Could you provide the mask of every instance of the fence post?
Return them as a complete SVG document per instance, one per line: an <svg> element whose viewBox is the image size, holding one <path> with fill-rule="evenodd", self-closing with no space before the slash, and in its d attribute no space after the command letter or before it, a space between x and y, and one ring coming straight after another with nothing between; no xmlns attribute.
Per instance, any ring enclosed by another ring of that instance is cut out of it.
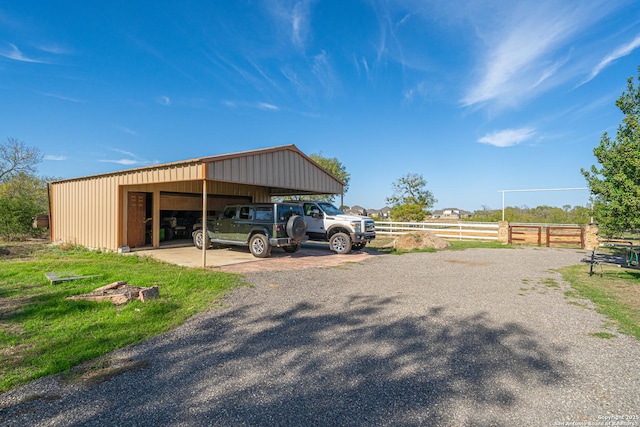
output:
<svg viewBox="0 0 640 427"><path fill-rule="evenodd" d="M498 240L500 243L507 244L509 243L509 222L507 221L499 221L498 224L499 225L498 232Z"/></svg>
<svg viewBox="0 0 640 427"><path fill-rule="evenodd" d="M551 236L550 232L550 228L548 225L545 229L546 233L546 247L550 247L551 241L550 243ZM540 234L539 237L538 246L541 246L540 238Z"/></svg>

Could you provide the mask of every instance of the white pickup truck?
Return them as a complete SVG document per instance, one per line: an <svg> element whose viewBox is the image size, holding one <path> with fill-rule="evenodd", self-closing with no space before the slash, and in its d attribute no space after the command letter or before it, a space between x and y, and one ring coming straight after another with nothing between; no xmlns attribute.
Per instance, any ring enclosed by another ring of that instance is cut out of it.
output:
<svg viewBox="0 0 640 427"><path fill-rule="evenodd" d="M307 233L309 240L322 241L328 241L331 250L339 254L344 254L349 253L352 249L357 250L364 248L367 243L376 237L374 221L370 218L362 216L348 215L329 202L319 201L296 201L303 207L304 219L307 225Z"/></svg>

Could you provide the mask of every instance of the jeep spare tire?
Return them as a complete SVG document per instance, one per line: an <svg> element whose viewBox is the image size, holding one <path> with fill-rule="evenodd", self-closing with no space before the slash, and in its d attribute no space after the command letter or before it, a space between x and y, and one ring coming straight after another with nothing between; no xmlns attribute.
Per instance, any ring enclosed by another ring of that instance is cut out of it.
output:
<svg viewBox="0 0 640 427"><path fill-rule="evenodd" d="M289 218L286 227L287 235L292 239L297 240L301 240L305 237L307 227L306 223L302 217L298 215L294 215Z"/></svg>

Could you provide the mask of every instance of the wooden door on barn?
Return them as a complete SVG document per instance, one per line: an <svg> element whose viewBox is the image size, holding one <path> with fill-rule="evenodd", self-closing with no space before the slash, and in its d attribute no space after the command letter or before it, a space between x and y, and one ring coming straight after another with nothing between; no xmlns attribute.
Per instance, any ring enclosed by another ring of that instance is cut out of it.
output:
<svg viewBox="0 0 640 427"><path fill-rule="evenodd" d="M132 192L128 192L127 217L127 245L132 248L142 246L144 246L146 238L146 193Z"/></svg>

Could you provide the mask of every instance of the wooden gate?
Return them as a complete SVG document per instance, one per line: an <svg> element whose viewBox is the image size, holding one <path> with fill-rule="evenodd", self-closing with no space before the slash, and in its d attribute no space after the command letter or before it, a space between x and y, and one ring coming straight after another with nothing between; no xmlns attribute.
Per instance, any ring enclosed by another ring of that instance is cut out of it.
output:
<svg viewBox="0 0 640 427"><path fill-rule="evenodd" d="M560 244L579 245L581 249L585 249L584 229L583 227L575 226L548 226L546 229L546 246L549 247L553 244Z"/></svg>
<svg viewBox="0 0 640 427"><path fill-rule="evenodd" d="M576 226L555 226L551 225L547 226L529 225L509 225L508 236L508 240L509 244L519 243L522 244L536 244L541 247L544 240L546 247L553 245L576 245L583 249L585 248L585 234L584 227ZM543 240L543 227L545 230Z"/></svg>
<svg viewBox="0 0 640 427"><path fill-rule="evenodd" d="M541 246L542 228L541 226L517 225L509 225L508 242L509 244L518 243L522 243L526 244L537 243L537 246Z"/></svg>

